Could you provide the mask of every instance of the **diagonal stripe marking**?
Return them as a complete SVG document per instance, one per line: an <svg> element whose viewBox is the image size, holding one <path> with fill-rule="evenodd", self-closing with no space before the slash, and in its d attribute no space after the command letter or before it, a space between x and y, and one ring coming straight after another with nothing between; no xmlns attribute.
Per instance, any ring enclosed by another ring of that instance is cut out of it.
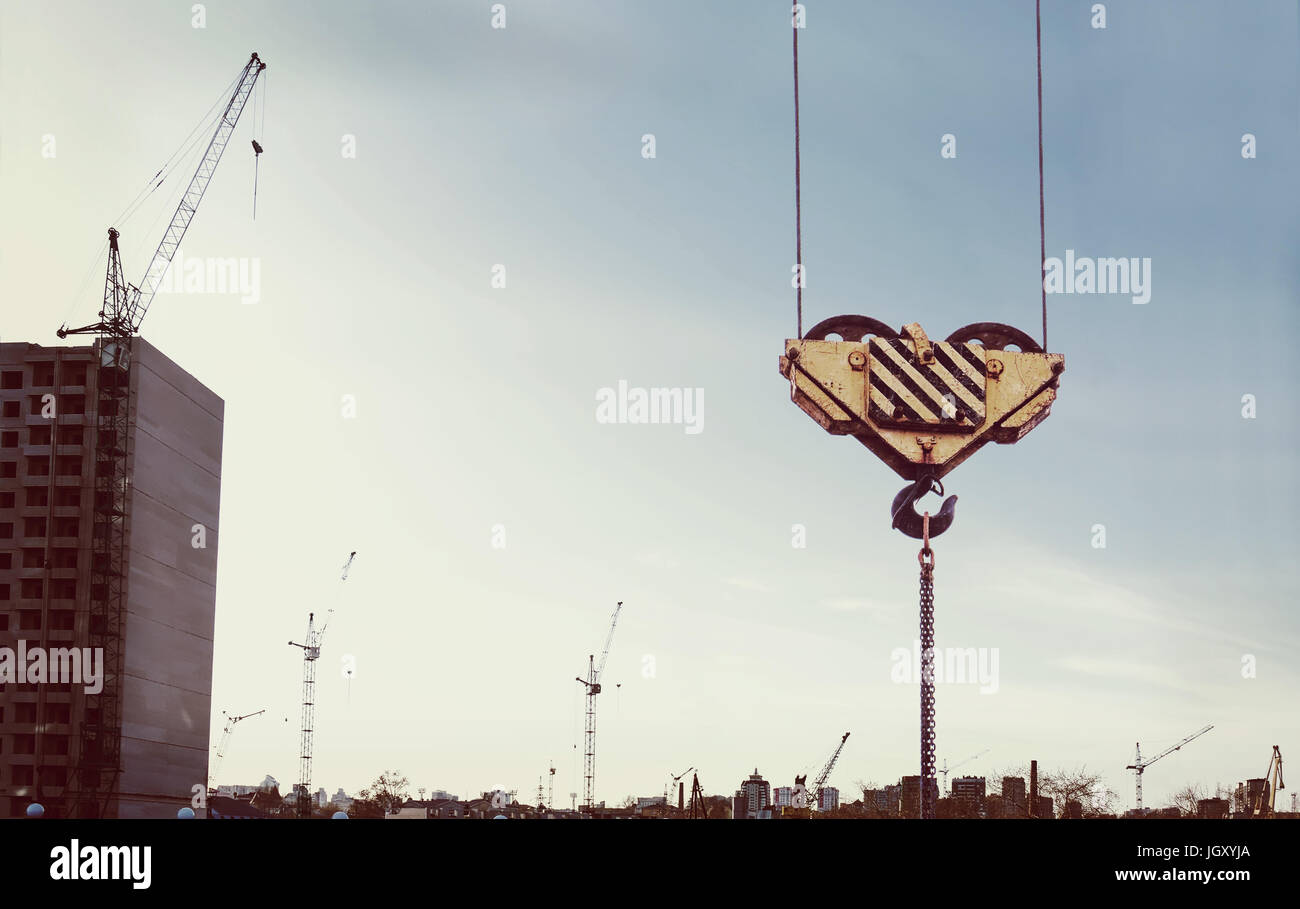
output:
<svg viewBox="0 0 1300 909"><path fill-rule="evenodd" d="M962 410L973 423L978 422L983 419L985 410L983 399L972 394L965 384L952 375L937 358L931 368L935 375L943 381L953 394L957 407Z"/></svg>
<svg viewBox="0 0 1300 909"><path fill-rule="evenodd" d="M890 363L883 358L879 361L883 369L873 371L873 377L877 377L896 395L907 403L926 421L938 420L940 412L932 401L904 375L890 369Z"/></svg>
<svg viewBox="0 0 1300 909"><path fill-rule="evenodd" d="M961 343L952 345L965 362L969 364L974 371L973 378L981 382L986 372L984 352L983 348L979 348L980 354L975 353L976 347L969 343Z"/></svg>
<svg viewBox="0 0 1300 909"><path fill-rule="evenodd" d="M976 377L970 375L968 363L959 356L953 357L946 348L940 347L936 349L936 360L942 364L972 395L982 402L986 399L983 374Z"/></svg>
<svg viewBox="0 0 1300 909"><path fill-rule="evenodd" d="M933 402L933 408L937 415L942 413L947 403L945 396L946 389L937 388L930 377L922 373L903 357L902 352L890 345L888 352L891 361L885 364L896 376L912 390L913 394L926 398Z"/></svg>

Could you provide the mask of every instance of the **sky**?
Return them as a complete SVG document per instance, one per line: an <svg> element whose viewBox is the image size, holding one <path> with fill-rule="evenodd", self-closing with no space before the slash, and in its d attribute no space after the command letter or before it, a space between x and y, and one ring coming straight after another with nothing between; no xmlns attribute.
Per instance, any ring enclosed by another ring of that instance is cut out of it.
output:
<svg viewBox="0 0 1300 909"><path fill-rule="evenodd" d="M492 3L205 3L137 1L128 7L2 1L0 13L0 326L4 339L56 345L55 327L95 321L107 226L119 228L127 278L139 281L193 160L124 221L115 221L257 50L268 66L182 246L185 259L234 258L258 270L257 293L160 292L141 334L225 400L212 721L214 745L226 712L268 711L236 726L219 782L256 784L269 772L289 791L297 773L303 637L309 612L332 613L319 666L313 786L354 793L386 769L465 798L500 786L529 801L552 765L558 804L581 792L581 675L623 602L597 710L597 800L661 794L668 778L694 765L707 792L730 794L755 768L776 785L822 765L846 730L852 733L830 782L844 791L917 773L918 690L890 676L917 636L916 543L889 528L888 506L903 481L853 439L829 436L792 404L776 359L795 330L793 116L789 5L775 2L506 2L505 28L492 28ZM936 541L936 645L998 653L996 692L965 683L938 685L937 755L975 776L1026 763L1096 771L1130 808L1134 742L1149 756L1209 723L1214 730L1145 772L1145 803L1160 805L1189 782L1211 789L1263 774L1272 746L1299 748L1295 448L1300 236L1300 18L1295 1L1107 3L1106 28L1093 28L1092 3L1047 1L1042 15L1046 255L1150 258L1150 302L1118 294L1049 295L1048 348L1067 362L1051 417L1015 446L989 445L944 480L960 498L955 525ZM805 327L842 312L922 325L934 340L967 323L997 320L1040 335L1034 4L810 2L799 42ZM597 396L619 385L702 390L698 427L598 422ZM254 137L263 145L253 220Z"/></svg>

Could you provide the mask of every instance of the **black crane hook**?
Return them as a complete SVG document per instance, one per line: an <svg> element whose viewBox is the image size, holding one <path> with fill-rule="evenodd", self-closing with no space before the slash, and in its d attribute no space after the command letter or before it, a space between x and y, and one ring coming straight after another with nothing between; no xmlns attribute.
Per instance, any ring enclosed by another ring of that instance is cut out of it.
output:
<svg viewBox="0 0 1300 909"><path fill-rule="evenodd" d="M915 539L921 539L925 536L924 517L915 510L915 502L930 491L943 497L944 489L941 481L930 472L925 472L912 484L900 491L893 501L891 508L892 527ZM955 516L956 494L945 499L938 513L929 518L929 537L937 536L950 527Z"/></svg>

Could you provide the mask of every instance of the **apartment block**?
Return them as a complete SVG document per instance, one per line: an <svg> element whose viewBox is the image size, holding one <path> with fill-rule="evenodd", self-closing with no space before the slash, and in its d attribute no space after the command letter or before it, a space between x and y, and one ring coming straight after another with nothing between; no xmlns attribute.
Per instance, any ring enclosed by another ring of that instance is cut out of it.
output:
<svg viewBox="0 0 1300 909"><path fill-rule="evenodd" d="M113 693L115 740L107 750L116 765L96 794L93 815L111 817L169 817L189 802L196 785L206 789L224 402L145 340L136 338L126 367L122 406L134 408L125 451L124 508L115 509L123 539L119 672L86 647L103 636L102 622L92 609L92 595L103 601L103 563L96 545L104 512L103 463L110 454L98 411L104 408L101 385L114 367L98 346L46 347L23 343L0 343L0 664L14 673L0 684L0 817L21 816L32 801L43 804L48 818L91 814L82 795L86 729L101 729L106 692ZM93 690L96 659L100 665L99 692Z"/></svg>

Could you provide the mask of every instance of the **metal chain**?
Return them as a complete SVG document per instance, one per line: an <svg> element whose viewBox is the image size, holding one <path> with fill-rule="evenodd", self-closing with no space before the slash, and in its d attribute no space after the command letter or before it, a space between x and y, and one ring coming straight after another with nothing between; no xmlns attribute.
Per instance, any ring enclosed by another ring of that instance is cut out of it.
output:
<svg viewBox="0 0 1300 909"><path fill-rule="evenodd" d="M922 665L920 693L921 721L921 772L920 813L922 819L934 819L936 811L935 798L937 794L936 771L936 754L934 668L935 661L934 640L934 593L933 588L934 554L929 544L929 513L925 517L924 546L918 554L920 566L920 640Z"/></svg>

